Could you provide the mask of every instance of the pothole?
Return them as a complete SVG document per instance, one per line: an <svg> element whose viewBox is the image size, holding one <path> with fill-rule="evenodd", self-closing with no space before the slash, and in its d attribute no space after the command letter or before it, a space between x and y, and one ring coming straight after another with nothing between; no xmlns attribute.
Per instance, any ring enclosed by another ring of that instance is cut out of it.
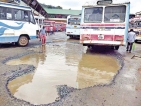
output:
<svg viewBox="0 0 141 106"><path fill-rule="evenodd" d="M44 53L31 54L26 56L24 56L18 59L11 60L7 62L7 65L15 65L26 64L33 65L37 67L34 73L32 73L21 76L16 77L16 78L8 83L8 88L12 95L18 99L21 99L36 105L45 104L51 103L55 101L58 96L58 93L56 87L59 85L66 85L75 88L81 89L100 84L106 84L110 83L113 78L121 67L118 62L116 58L111 56L99 54L83 53L83 46L70 44L65 44L67 45L57 46L47 46L46 48L46 52Z"/></svg>

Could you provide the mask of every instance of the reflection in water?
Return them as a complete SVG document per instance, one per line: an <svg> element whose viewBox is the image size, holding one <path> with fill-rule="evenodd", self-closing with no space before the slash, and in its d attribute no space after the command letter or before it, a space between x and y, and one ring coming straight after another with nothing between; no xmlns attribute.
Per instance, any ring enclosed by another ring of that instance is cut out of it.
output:
<svg viewBox="0 0 141 106"><path fill-rule="evenodd" d="M54 100L58 97L57 94L56 85L63 85L65 84L72 87L79 88L83 88L95 85L95 84L108 83L113 77L119 68L119 66L115 58L107 56L95 54L82 54L83 50L83 46L82 46L78 44L64 44L66 45L56 46L48 46L47 49L46 53L34 54L23 57L22 58L9 61L7 64L11 65L26 64L31 64L37 66L35 73L24 75L13 80L9 82L9 83L8 87L13 95L17 98L22 99L29 102L33 104L46 104L56 101Z"/></svg>
<svg viewBox="0 0 141 106"><path fill-rule="evenodd" d="M90 86L92 86L98 84L105 84L110 82L116 73L119 68L119 65L117 63L116 59L115 59L112 57L107 56L99 55L84 54L82 57L81 61L79 63L79 69L77 73L77 77L78 87L80 88L84 88Z"/></svg>
<svg viewBox="0 0 141 106"><path fill-rule="evenodd" d="M19 87L25 84L30 83L32 82L33 76L35 74L31 73L31 74L24 75L21 77L16 78L16 80L11 81L8 85L8 89L9 87L12 94L12 95L16 94L14 93L17 92Z"/></svg>

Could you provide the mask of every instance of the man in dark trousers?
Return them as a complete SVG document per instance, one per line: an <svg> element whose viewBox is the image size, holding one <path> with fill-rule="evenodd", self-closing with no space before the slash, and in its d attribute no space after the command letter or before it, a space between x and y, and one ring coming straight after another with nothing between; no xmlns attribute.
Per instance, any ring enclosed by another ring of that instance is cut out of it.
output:
<svg viewBox="0 0 141 106"><path fill-rule="evenodd" d="M135 41L136 34L133 29L130 29L129 34L128 32L127 43L128 43L127 46L127 50L126 50L128 53L128 50L130 54L132 49L133 44Z"/></svg>

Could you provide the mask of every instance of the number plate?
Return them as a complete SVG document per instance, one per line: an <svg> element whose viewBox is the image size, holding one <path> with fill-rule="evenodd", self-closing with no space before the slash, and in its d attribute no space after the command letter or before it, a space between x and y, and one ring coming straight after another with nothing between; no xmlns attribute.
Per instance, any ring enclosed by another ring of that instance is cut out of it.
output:
<svg viewBox="0 0 141 106"><path fill-rule="evenodd" d="M75 29L77 26L74 26Z"/></svg>
<svg viewBox="0 0 141 106"><path fill-rule="evenodd" d="M99 36L98 34L98 39L101 40L105 39L104 38L104 35L100 34Z"/></svg>

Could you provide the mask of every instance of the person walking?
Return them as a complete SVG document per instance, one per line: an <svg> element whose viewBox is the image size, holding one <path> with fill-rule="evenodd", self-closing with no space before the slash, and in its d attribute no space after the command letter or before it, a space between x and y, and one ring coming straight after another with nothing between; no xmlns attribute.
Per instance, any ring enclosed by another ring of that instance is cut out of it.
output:
<svg viewBox="0 0 141 106"><path fill-rule="evenodd" d="M46 30L44 26L43 27L40 32L41 42L42 40L42 45L45 45L46 41Z"/></svg>
<svg viewBox="0 0 141 106"><path fill-rule="evenodd" d="M135 41L136 34L133 29L130 29L129 34L128 32L127 43L127 47L126 51L128 52L128 50L130 54L132 49L133 44Z"/></svg>

